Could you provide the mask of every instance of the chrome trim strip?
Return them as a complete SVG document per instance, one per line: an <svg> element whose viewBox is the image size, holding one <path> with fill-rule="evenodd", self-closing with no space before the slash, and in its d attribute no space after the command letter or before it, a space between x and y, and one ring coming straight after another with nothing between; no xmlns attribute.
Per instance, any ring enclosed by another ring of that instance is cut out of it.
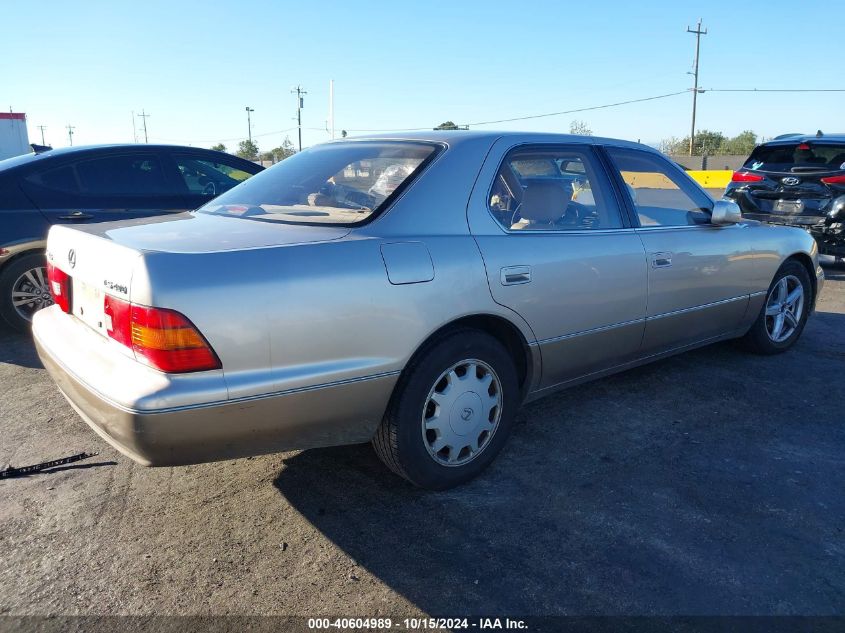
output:
<svg viewBox="0 0 845 633"><path fill-rule="evenodd" d="M759 296L765 296L767 293L767 291L757 291L759 292L754 292L749 295L749 298L753 298Z"/></svg>
<svg viewBox="0 0 845 633"><path fill-rule="evenodd" d="M683 309L651 316L647 316L641 319L636 319L577 332L549 338L537 341L537 345L544 345L548 343L553 343L573 338L584 335L598 333L621 327L652 321L664 318L696 311L728 303L749 299L749 295L742 295L740 296ZM764 294L758 292L750 296Z"/></svg>
<svg viewBox="0 0 845 633"><path fill-rule="evenodd" d="M646 317L646 322L650 321L687 313L729 303L748 299L750 295L742 295L737 297L717 301L697 306L674 311Z"/></svg>
<svg viewBox="0 0 845 633"><path fill-rule="evenodd" d="M538 341L537 344L540 345L557 342L585 335L606 331L617 328L644 322L647 320L643 318L644 319L636 319L590 329L568 334L552 337Z"/></svg>
<svg viewBox="0 0 845 633"><path fill-rule="evenodd" d="M314 385L299 387L257 395L190 405L148 410L130 408L114 401L100 392L67 368L59 359L50 354L50 358L66 372L70 377L110 406L127 413L141 415L151 415L207 408L253 401L328 388L399 375L402 370L397 370ZM46 349L42 344L42 349L48 353Z"/></svg>

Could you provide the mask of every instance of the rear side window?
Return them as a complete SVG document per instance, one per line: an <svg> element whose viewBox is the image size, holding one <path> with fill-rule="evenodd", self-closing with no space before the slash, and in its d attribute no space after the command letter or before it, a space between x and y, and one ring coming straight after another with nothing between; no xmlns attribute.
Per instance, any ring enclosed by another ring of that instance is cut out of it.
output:
<svg viewBox="0 0 845 633"><path fill-rule="evenodd" d="M119 195L142 196L168 193L165 178L160 161L157 157L146 155L119 155L84 161L75 164L80 184L84 193L90 195Z"/></svg>
<svg viewBox="0 0 845 633"><path fill-rule="evenodd" d="M836 171L845 170L845 144L805 142L789 144L765 145L757 147L746 162L744 168L750 170L772 172L793 172Z"/></svg>
<svg viewBox="0 0 845 633"><path fill-rule="evenodd" d="M710 198L693 183L677 168L660 157L649 152L620 148L608 147L607 151L626 186L639 218L640 225L644 227L655 226L683 226L709 223L712 204Z"/></svg>
<svg viewBox="0 0 845 633"><path fill-rule="evenodd" d="M596 165L591 152L580 148L547 146L516 149L508 154L498 172L489 195L488 208L493 216L504 229L516 231L576 231L622 227L621 217L613 196L609 193L603 172Z"/></svg>
<svg viewBox="0 0 845 633"><path fill-rule="evenodd" d="M180 174L188 191L192 194L215 196L225 192L249 178L252 174L237 167L220 162L213 161L200 157L185 155L176 155L174 158Z"/></svg>
<svg viewBox="0 0 845 633"><path fill-rule="evenodd" d="M392 141L348 141L316 146L299 153L260 173L200 208L197 212L242 217L256 220L300 224L354 225L365 222L390 204L391 200L412 182L441 147L432 143Z"/></svg>

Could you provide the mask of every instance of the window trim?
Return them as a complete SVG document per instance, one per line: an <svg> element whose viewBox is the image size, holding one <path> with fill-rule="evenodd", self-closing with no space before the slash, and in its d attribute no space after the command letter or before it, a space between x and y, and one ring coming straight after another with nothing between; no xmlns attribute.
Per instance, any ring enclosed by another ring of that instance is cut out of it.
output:
<svg viewBox="0 0 845 633"><path fill-rule="evenodd" d="M628 213L633 228L646 231L659 230L694 229L709 228L716 226L711 223L701 224L666 225L645 226L641 224L636 206L621 175L622 170L618 168L610 154L610 150L618 150L636 152L653 157L667 166L668 170L680 175L681 179L700 191L711 203L710 208L704 212L712 217L712 206L714 202L710 195L697 184L683 169L660 153L640 148L609 144L599 146L607 164L610 178L618 189Z"/></svg>
<svg viewBox="0 0 845 633"><path fill-rule="evenodd" d="M543 143L532 142L521 143L508 147L495 169L493 178L488 186L483 203L486 211L496 226L504 233L508 235L590 235L629 232L636 228L630 221L627 211L615 188L615 184L598 150L599 146L587 143ZM523 150L554 151L573 151L582 153L591 158L593 163L592 167L598 173L599 179L604 175L605 181L604 194L614 201L622 226L605 228L565 230L543 229L526 231L507 228L495 217L489 203L493 189L504 165L512 154Z"/></svg>

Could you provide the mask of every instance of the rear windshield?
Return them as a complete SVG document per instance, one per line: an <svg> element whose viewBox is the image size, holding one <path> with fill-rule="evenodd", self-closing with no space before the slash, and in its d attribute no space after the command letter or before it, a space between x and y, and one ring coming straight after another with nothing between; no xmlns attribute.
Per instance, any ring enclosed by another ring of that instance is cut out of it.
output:
<svg viewBox="0 0 845 633"><path fill-rule="evenodd" d="M317 146L301 152L262 172L230 190L199 209L199 213L233 216L281 223L351 225L364 222L386 207L416 176L433 157L439 146L427 143L380 141L350 141Z"/></svg>
<svg viewBox="0 0 845 633"><path fill-rule="evenodd" d="M748 170L783 172L832 171L845 170L845 144L820 143L811 142L805 143L766 145L757 147L743 166Z"/></svg>

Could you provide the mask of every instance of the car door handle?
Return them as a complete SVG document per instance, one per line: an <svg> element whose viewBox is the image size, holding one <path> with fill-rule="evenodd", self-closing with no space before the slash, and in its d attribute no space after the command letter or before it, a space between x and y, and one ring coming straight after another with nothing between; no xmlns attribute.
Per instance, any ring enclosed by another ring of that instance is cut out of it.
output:
<svg viewBox="0 0 845 633"><path fill-rule="evenodd" d="M92 214L84 213L80 211L76 211L66 215L59 216L59 219L76 221L81 220L87 220L92 218L95 216Z"/></svg>
<svg viewBox="0 0 845 633"><path fill-rule="evenodd" d="M531 280L531 271L529 266L513 266L501 268L500 280L502 285L515 285L529 283Z"/></svg>
<svg viewBox="0 0 845 633"><path fill-rule="evenodd" d="M662 252L658 253L651 253L652 267L655 268L666 268L672 266L672 253L668 252Z"/></svg>

